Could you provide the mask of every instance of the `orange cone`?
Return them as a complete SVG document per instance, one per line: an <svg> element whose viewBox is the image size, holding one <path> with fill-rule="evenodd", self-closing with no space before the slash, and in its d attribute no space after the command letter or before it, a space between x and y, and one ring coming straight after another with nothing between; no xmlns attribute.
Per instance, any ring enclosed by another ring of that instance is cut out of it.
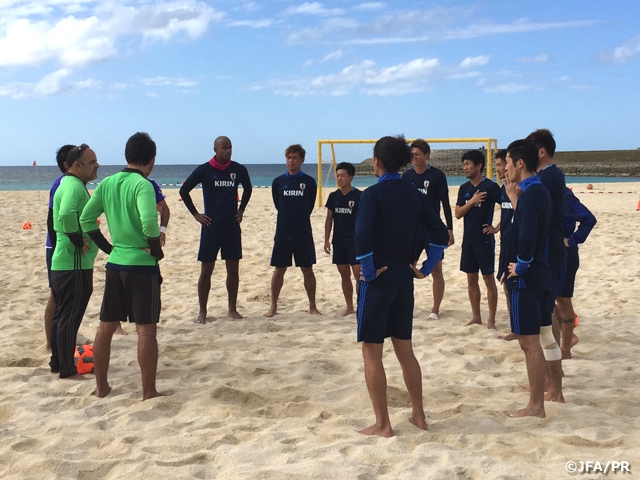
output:
<svg viewBox="0 0 640 480"><path fill-rule="evenodd" d="M32 224L28 221L24 221L22 224L22 228L26 230L28 230L32 229Z"/></svg>
<svg viewBox="0 0 640 480"><path fill-rule="evenodd" d="M637 207L637 211L640 211L640 198L639 198Z"/></svg>
<svg viewBox="0 0 640 480"><path fill-rule="evenodd" d="M577 327L579 323L579 317L576 311L574 310L575 319L574 322L574 327Z"/></svg>

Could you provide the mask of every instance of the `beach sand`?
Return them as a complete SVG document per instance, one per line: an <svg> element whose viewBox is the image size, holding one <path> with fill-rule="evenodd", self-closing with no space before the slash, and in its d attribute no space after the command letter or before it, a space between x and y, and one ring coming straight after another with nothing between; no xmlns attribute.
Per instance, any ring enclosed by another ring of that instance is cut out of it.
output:
<svg viewBox="0 0 640 480"><path fill-rule="evenodd" d="M629 461L633 477L640 470L639 331L640 294L640 217L637 194L577 194L599 220L583 248L574 301L581 322L576 332L582 341L573 349L574 359L563 362L565 404L546 404L547 418L510 419L503 413L525 405L529 395L520 388L527 383L524 356L517 343L497 340L497 333L480 326L464 327L470 316L465 275L458 270L463 221L455 221L456 244L446 251L444 270L447 287L439 321L426 322L431 306L431 280L416 281L414 349L422 367L425 404L429 431L421 431L408 422L409 398L389 342L384 346L390 413L396 436L391 439L364 437L355 431L373 423L373 412L364 381L360 346L355 342L356 316L342 317L343 301L338 272L322 249L325 208L316 208L312 216L317 252L318 306L324 317L310 317L299 269L288 270L277 317L263 318L269 304L270 256L276 217L269 190L255 190L244 219L239 310L246 318L235 321L227 318L224 262L215 267L209 304L209 324L196 326L199 227L178 199L178 190L166 190L171 213L165 259L161 262L163 307L158 335L160 353L157 388L168 396L142 402L134 326L124 325L128 335L113 339L109 377L113 391L103 400L91 395L96 383L93 376L64 381L49 372L43 329L43 313L48 294L44 245L47 192L0 192L0 272L0 479L196 478L250 479L530 479L569 478L564 466L570 461ZM105 254L99 253L94 274L94 293L79 332L89 338L95 337L103 291ZM594 191L640 191L640 183L596 184ZM497 322L499 334L509 331L508 313L500 290ZM485 288L481 285L483 319L487 317ZM31 231L20 228L25 219L33 224ZM458 187L450 188L453 205ZM599 472L579 478L601 478ZM574 191L584 191L584 185L573 185Z"/></svg>

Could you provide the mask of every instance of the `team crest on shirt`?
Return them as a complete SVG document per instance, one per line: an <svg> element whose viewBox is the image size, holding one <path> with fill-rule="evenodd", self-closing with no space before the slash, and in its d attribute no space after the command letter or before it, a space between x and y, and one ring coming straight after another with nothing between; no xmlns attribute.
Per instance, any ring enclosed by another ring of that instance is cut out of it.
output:
<svg viewBox="0 0 640 480"><path fill-rule="evenodd" d="M234 173L230 173L230 179L233 181L235 181L236 177L236 174Z"/></svg>
<svg viewBox="0 0 640 480"><path fill-rule="evenodd" d="M350 201L348 202L349 208L353 208L355 205L355 201L351 200L353 201Z"/></svg>
<svg viewBox="0 0 640 480"><path fill-rule="evenodd" d="M429 186L430 182L429 180L425 180L424 183L424 187L426 190Z"/></svg>
<svg viewBox="0 0 640 480"><path fill-rule="evenodd" d="M306 188L306 184L302 183L300 185L300 189L303 190Z"/></svg>

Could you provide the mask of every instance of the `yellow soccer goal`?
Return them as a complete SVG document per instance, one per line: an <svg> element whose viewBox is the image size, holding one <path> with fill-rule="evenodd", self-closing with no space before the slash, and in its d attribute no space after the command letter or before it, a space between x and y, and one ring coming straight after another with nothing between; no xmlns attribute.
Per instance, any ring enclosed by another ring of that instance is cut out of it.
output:
<svg viewBox="0 0 640 480"><path fill-rule="evenodd" d="M373 174L371 163L373 148L377 140L361 140L318 140L318 149L318 205L323 207L323 189L335 187L335 166L341 162L350 162L356 166L356 176L361 177ZM465 151L477 149L484 153L487 160L485 168L486 177L493 179L494 171L492 163L493 156L498 149L497 140L490 138L440 138L432 139L424 138L431 146L430 163L439 168L449 175L462 175L461 157ZM407 139L408 144L415 139Z"/></svg>

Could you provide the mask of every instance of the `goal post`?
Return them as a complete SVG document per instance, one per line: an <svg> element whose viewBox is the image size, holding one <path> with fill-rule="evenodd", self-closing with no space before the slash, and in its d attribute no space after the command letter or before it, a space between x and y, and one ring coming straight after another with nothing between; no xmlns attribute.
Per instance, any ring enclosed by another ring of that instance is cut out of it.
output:
<svg viewBox="0 0 640 480"><path fill-rule="evenodd" d="M341 162L349 162L354 164L358 170L359 164L372 157L373 148L377 140L365 139L355 139L351 140L345 139L327 139L318 141L318 206L323 207L323 189L328 187L331 178L335 179L335 169L337 164ZM461 175L462 171L459 166L462 155L465 151L477 149L483 152L486 158L485 175L489 178L494 178L493 157L498 149L497 139L489 138L423 138L431 147L430 163L439 168L444 164L448 165L450 171L454 164ZM327 160L324 164L328 166L323 173L323 158ZM407 143L412 143L415 139L406 139Z"/></svg>

